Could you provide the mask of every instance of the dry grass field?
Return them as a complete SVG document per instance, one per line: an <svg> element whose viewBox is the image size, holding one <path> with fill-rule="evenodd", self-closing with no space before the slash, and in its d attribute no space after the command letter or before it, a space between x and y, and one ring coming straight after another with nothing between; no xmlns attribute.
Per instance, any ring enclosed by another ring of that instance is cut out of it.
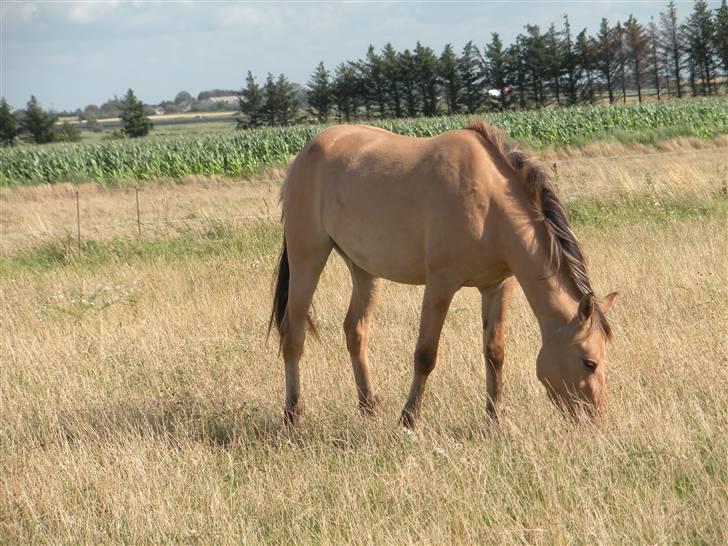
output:
<svg viewBox="0 0 728 546"><path fill-rule="evenodd" d="M294 432L282 426L283 370L273 337L266 343L271 277L281 239L275 216L278 182L207 180L149 184L139 192L148 223L138 239L133 191L80 187L84 245L80 255L74 245L75 191L63 186L2 190L0 265L0 543L54 542L301 543L661 543L722 544L728 543L728 254L726 248L728 160L725 137L709 144L678 140L655 150L604 144L595 149L545 153L543 164L557 163L554 174L589 260L592 279L599 292L621 291L611 315L616 334L608 362L609 414L598 426L571 426L552 408L534 374L539 341L536 323L520 291L516 292L506 334L506 416L497 428L486 419L478 291L464 289L455 297L444 331L438 364L428 385L421 428L411 435L396 424L407 391L422 288L386 283L374 324L370 350L374 381L384 412L371 420L359 416L342 325L351 285L343 263L333 255L315 298L315 318L323 341L308 340L302 366L306 421ZM694 154L647 155L698 149Z"/></svg>

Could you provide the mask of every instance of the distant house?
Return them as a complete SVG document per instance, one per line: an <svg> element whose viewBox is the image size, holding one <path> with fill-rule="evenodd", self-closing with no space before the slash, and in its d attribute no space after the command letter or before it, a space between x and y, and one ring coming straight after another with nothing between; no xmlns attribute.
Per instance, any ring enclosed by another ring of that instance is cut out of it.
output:
<svg viewBox="0 0 728 546"><path fill-rule="evenodd" d="M229 96L209 97L208 101L209 100L215 103L220 103L228 105L237 105L240 98L236 95L232 95L234 96Z"/></svg>

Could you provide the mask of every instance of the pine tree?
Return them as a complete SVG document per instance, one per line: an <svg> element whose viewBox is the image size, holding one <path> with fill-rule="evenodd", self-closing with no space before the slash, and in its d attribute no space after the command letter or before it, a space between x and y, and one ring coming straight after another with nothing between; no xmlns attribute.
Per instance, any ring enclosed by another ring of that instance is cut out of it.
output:
<svg viewBox="0 0 728 546"><path fill-rule="evenodd" d="M595 44L588 36L585 28L577 35L576 48L576 54L580 68L586 79L582 86L582 90L581 95L583 99L590 103L594 103L593 71Z"/></svg>
<svg viewBox="0 0 728 546"><path fill-rule="evenodd" d="M355 71L349 63L341 63L336 67L333 88L334 98L337 110L337 114L339 122L345 121L349 123L356 114L357 106L357 84Z"/></svg>
<svg viewBox="0 0 728 546"><path fill-rule="evenodd" d="M421 108L421 103L420 98L417 92L417 75L414 55L407 48L399 56L400 69L402 76L402 83L407 113L408 117L416 117Z"/></svg>
<svg viewBox="0 0 728 546"><path fill-rule="evenodd" d="M25 132L29 133L32 141L37 144L49 143L55 140L56 134L54 129L57 117L49 113L45 112L39 104L35 96L32 95L20 120L20 125Z"/></svg>
<svg viewBox="0 0 728 546"><path fill-rule="evenodd" d="M678 98L682 97L681 77L682 61L682 47L681 38L677 21L677 13L674 1L668 2L667 13L660 13L660 23L661 31L659 44L663 50L665 56L669 58L672 65L672 70L676 83L676 93Z"/></svg>
<svg viewBox="0 0 728 546"><path fill-rule="evenodd" d="M124 134L132 138L146 136L153 127L152 123L145 114L142 102L137 99L132 89L129 89L121 103L121 112L120 117L122 121L123 129Z"/></svg>
<svg viewBox="0 0 728 546"><path fill-rule="evenodd" d="M510 101L510 95L506 93L506 87L508 84L508 58L498 33L492 33L490 43L485 46L484 67L485 78L490 89L498 90L500 93L495 97L487 95L486 100L495 105L495 109L502 111L506 109Z"/></svg>
<svg viewBox="0 0 728 546"><path fill-rule="evenodd" d="M618 66L620 73L620 80L623 98L623 103L626 103L626 63L624 30L620 22L617 22L615 29L615 42L618 54L617 58Z"/></svg>
<svg viewBox="0 0 728 546"><path fill-rule="evenodd" d="M544 39L540 32L538 25L526 25L527 35L520 35L521 51L526 69L527 73L527 77L531 91L531 99L539 106L544 106L546 98L545 95L544 83L548 76L549 72L549 65L546 58Z"/></svg>
<svg viewBox="0 0 728 546"><path fill-rule="evenodd" d="M264 104L263 111L268 125L289 125L294 121L298 108L298 101L293 87L284 75L281 73L276 81L270 72L263 89L264 97Z"/></svg>
<svg viewBox="0 0 728 546"><path fill-rule="evenodd" d="M10 146L14 145L18 132L16 120L4 97L0 102L0 145L6 146Z"/></svg>
<svg viewBox="0 0 728 546"><path fill-rule="evenodd" d="M458 60L458 66L459 76L462 87L460 95L460 100L463 107L470 115L478 111L482 103L482 64L480 60L480 52L471 40L464 47L461 55Z"/></svg>
<svg viewBox="0 0 728 546"><path fill-rule="evenodd" d="M439 80L444 90L448 113L450 115L459 113L460 100L460 96L462 85L458 68L458 60L450 43L447 43L439 59L438 68L438 72Z"/></svg>
<svg viewBox="0 0 728 546"><path fill-rule="evenodd" d="M422 114L429 117L438 115L438 85L437 81L438 65L438 60L432 49L423 45L418 41L416 45L415 52L413 58L416 79L422 106Z"/></svg>
<svg viewBox="0 0 728 546"><path fill-rule="evenodd" d="M614 70L613 72L615 58L613 33L606 18L602 18L599 32L596 39L598 49L597 58L597 67L604 77L607 87L610 104L614 102L613 88Z"/></svg>
<svg viewBox="0 0 728 546"><path fill-rule="evenodd" d="M334 103L333 90L329 72L325 68L323 62L320 62L314 74L308 82L306 94L308 101L310 113L314 115L320 123L327 123L330 112Z"/></svg>
<svg viewBox="0 0 728 546"><path fill-rule="evenodd" d="M719 60L723 67L724 77L726 85L728 85L728 6L726 0L722 0L720 7L717 9L715 19L714 49Z"/></svg>
<svg viewBox="0 0 728 546"><path fill-rule="evenodd" d="M382 53L382 64L383 76L386 83L386 94L390 113L393 113L396 118L403 117L402 98L402 78L400 65L397 52L390 43L387 43Z"/></svg>
<svg viewBox="0 0 728 546"><path fill-rule="evenodd" d="M257 84L251 71L248 71L246 79L246 87L242 90L239 99L239 109L244 119L238 119L238 128L244 128L257 127L262 125L264 121L264 95L261 86Z"/></svg>
<svg viewBox="0 0 728 546"><path fill-rule="evenodd" d="M661 99L660 76L660 60L658 54L657 43L658 45L657 30L657 26L652 17L649 26L649 41L648 48L651 55L650 59L654 84L656 89L657 99L659 102Z"/></svg>
<svg viewBox="0 0 728 546"><path fill-rule="evenodd" d="M713 60L714 54L713 50L715 29L711 12L705 0L695 0L693 11L682 27L684 35L691 66L694 73L700 73L701 83L701 90L704 95L712 93L712 87L711 82L713 75L714 64Z"/></svg>
<svg viewBox="0 0 728 546"><path fill-rule="evenodd" d="M562 45L554 24L552 23L543 38L544 48L544 55L546 63L545 70L546 76L555 95L557 104L561 105L561 82L563 55L562 52Z"/></svg>
<svg viewBox="0 0 728 546"><path fill-rule="evenodd" d="M384 118L387 114L387 83L384 78L382 58L375 52L374 48L371 44L368 49L365 61L359 64L362 68L359 76L366 79L367 85L365 86L370 97L376 104L378 109L379 117Z"/></svg>
<svg viewBox="0 0 728 546"><path fill-rule="evenodd" d="M638 101L642 103L642 84L644 67L646 63L646 54L648 46L648 38L645 34L643 28L631 14L625 24L627 57L631 66L638 97Z"/></svg>
<svg viewBox="0 0 728 546"><path fill-rule="evenodd" d="M581 76L578 55L573 40L568 16L564 15L564 28L562 32L562 55L563 53L562 67L565 78L565 92L569 106L578 103L579 93L579 80Z"/></svg>

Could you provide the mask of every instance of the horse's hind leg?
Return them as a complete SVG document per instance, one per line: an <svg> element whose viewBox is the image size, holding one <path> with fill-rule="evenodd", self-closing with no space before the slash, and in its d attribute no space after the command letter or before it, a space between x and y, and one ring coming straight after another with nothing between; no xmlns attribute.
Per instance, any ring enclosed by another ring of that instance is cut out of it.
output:
<svg viewBox="0 0 728 546"><path fill-rule="evenodd" d="M346 337L346 341L352 364L358 397L359 409L365 414L373 414L377 407L377 402L372 389L368 365L368 348L370 320L377 303L382 280L372 276L352 262L345 259L351 273L353 287L350 303L343 326Z"/></svg>
<svg viewBox="0 0 728 546"><path fill-rule="evenodd" d="M299 363L303 350L306 334L306 323L314 292L333 245L330 239L323 240L318 244L297 245L294 236L288 239L288 255L290 274L287 307L281 337L281 345L285 367L285 397L284 418L286 423L296 425L302 416L302 407L300 401L300 384Z"/></svg>
<svg viewBox="0 0 728 546"><path fill-rule="evenodd" d="M492 418L497 419L501 404L502 380L502 372L504 357L504 327L508 304L516 281L513 277L509 277L496 286L481 290L482 301L483 345L486 373L487 404L486 408L488 413Z"/></svg>

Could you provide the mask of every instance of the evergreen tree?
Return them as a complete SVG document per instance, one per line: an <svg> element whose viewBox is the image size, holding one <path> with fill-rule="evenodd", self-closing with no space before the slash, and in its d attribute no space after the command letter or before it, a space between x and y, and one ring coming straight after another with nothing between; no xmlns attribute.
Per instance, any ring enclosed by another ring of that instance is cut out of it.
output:
<svg viewBox="0 0 728 546"><path fill-rule="evenodd" d="M143 103L137 99L132 89L129 89L121 103L121 112L120 117L122 121L123 131L126 136L135 138L145 136L149 133L153 126L152 122L145 115Z"/></svg>
<svg viewBox="0 0 728 546"><path fill-rule="evenodd" d="M581 94L583 99L590 103L594 102L593 68L594 64L595 44L587 35L586 29L584 29L577 35L576 46L576 54L580 68L584 75L586 80L582 85Z"/></svg>
<svg viewBox="0 0 728 546"><path fill-rule="evenodd" d="M485 79L490 89L499 90L500 94L494 97L487 95L486 100L495 105L495 109L503 111L507 108L510 101L510 96L506 91L509 76L508 57L498 33L492 33L490 43L486 45L485 52L484 65Z"/></svg>
<svg viewBox="0 0 728 546"><path fill-rule="evenodd" d="M402 76L397 51L393 48L391 43L387 43L382 52L382 75L384 79L386 92L388 111L397 118L401 118L404 114L402 107Z"/></svg>
<svg viewBox="0 0 728 546"><path fill-rule="evenodd" d="M715 53L723 67L723 75L727 86L728 84L728 5L726 5L726 0L723 0L715 14L715 33L713 36Z"/></svg>
<svg viewBox="0 0 728 546"><path fill-rule="evenodd" d="M382 53L382 72L386 87L386 92L389 111L397 118L403 117L402 96L402 81L401 68L397 52L390 43L387 43Z"/></svg>
<svg viewBox="0 0 728 546"><path fill-rule="evenodd" d="M335 76L333 84L333 91L337 112L339 122L345 121L350 122L356 114L357 106L357 80L354 68L349 63L340 63L335 70Z"/></svg>
<svg viewBox="0 0 728 546"><path fill-rule="evenodd" d="M264 96L262 88L257 84L251 71L248 71L246 79L246 86L241 92L239 99L239 109L244 118L238 120L238 128L244 128L257 127L263 124L264 120Z"/></svg>
<svg viewBox="0 0 728 546"><path fill-rule="evenodd" d="M677 14L675 5L673 0L670 0L667 7L668 12L660 14L660 26L661 28L659 46L663 49L665 56L669 58L672 66L672 70L676 83L676 93L678 98L682 97L681 79L682 59L682 47L681 38L677 21Z"/></svg>
<svg viewBox="0 0 728 546"><path fill-rule="evenodd" d="M54 128L57 117L49 113L45 112L39 104L35 96L31 96L31 98L27 104L26 108L21 117L20 122L22 129L30 135L32 141L37 144L49 143L55 140L56 136Z"/></svg>
<svg viewBox="0 0 728 546"><path fill-rule="evenodd" d="M648 45L648 38L645 33L643 28L631 14L625 23L626 41L627 57L630 64L638 96L638 101L642 103L642 87L643 73L646 62L646 56Z"/></svg>
<svg viewBox="0 0 728 546"><path fill-rule="evenodd" d="M320 62L314 74L308 82L306 94L309 106L310 113L314 115L320 123L327 123L329 114L334 104L333 87L330 78L330 74L325 68L323 62Z"/></svg>
<svg viewBox="0 0 728 546"><path fill-rule="evenodd" d="M627 81L626 72L625 38L624 34L624 30L620 22L617 22L615 29L615 42L618 54L617 57L623 99L623 103L626 103L626 85Z"/></svg>
<svg viewBox="0 0 728 546"><path fill-rule="evenodd" d="M444 91L448 114L455 114L459 113L460 103L460 96L462 88L462 84L458 67L458 60L450 43L447 43L440 57L438 65L438 71L439 79Z"/></svg>
<svg viewBox="0 0 728 546"><path fill-rule="evenodd" d="M652 71L654 84L656 89L657 99L659 102L661 99L660 76L660 61L657 50L658 39L657 36L657 26L652 18L649 24L649 42L647 47L650 53L650 60Z"/></svg>
<svg viewBox="0 0 728 546"><path fill-rule="evenodd" d="M715 19L714 48L717 57L722 65L724 74L725 83L728 85L728 6L726 0L722 0L720 7L717 9Z"/></svg>
<svg viewBox="0 0 728 546"><path fill-rule="evenodd" d="M705 0L695 0L693 11L682 28L687 46L687 51L693 72L700 73L702 94L712 93L711 81L713 77L714 63L713 59L714 55L713 49L715 28L714 28L712 14Z"/></svg>
<svg viewBox="0 0 728 546"><path fill-rule="evenodd" d="M520 36L521 46L520 48L526 70L526 75L531 92L531 99L537 106L544 106L546 100L544 83L548 76L549 70L549 66L546 57L544 39L540 32L538 25L526 25L527 34Z"/></svg>
<svg viewBox="0 0 728 546"><path fill-rule="evenodd" d="M528 105L527 89L528 77L528 67L525 52L524 35L518 35L515 43L508 47L507 54L510 60L511 72L514 82L518 99L518 108L525 109Z"/></svg>
<svg viewBox="0 0 728 546"><path fill-rule="evenodd" d="M371 44L368 49L365 61L360 64L360 76L368 83L365 87L366 91L370 98L377 106L379 117L384 118L387 114L387 83L384 78L383 62L381 57L375 52L374 48Z"/></svg>
<svg viewBox="0 0 728 546"><path fill-rule="evenodd" d="M614 102L613 86L615 57L614 34L606 18L602 18L599 32L596 38L597 48L596 66L604 78L607 87L610 104Z"/></svg>
<svg viewBox="0 0 728 546"><path fill-rule="evenodd" d="M415 74L416 79L422 106L422 114L429 117L438 115L438 86L437 82L438 66L438 60L432 49L423 45L418 41L416 45L415 52L413 57Z"/></svg>
<svg viewBox="0 0 728 546"><path fill-rule="evenodd" d="M555 95L557 104L561 104L561 81L563 56L562 53L562 45L554 24L552 23L549 28L543 39L544 49L544 56L546 64L545 69L545 74Z"/></svg>
<svg viewBox="0 0 728 546"><path fill-rule="evenodd" d="M458 60L458 69L461 86L460 100L463 107L469 114L475 113L480 107L482 103L482 64L480 60L480 51L470 40L464 47L461 55Z"/></svg>
<svg viewBox="0 0 728 546"><path fill-rule="evenodd" d="M407 116L411 117L415 117L420 110L421 101L417 91L417 85L418 87L416 68L414 55L406 48L399 56L399 61L402 78L402 84L407 112Z"/></svg>
<svg viewBox="0 0 728 546"><path fill-rule="evenodd" d="M281 125L289 125L294 121L298 108L298 101L293 87L284 75L281 73L276 81L270 72L263 89L264 97L264 105L263 110L267 124L272 126Z"/></svg>
<svg viewBox="0 0 728 546"><path fill-rule="evenodd" d="M579 80L581 76L577 51L573 41L569 20L568 16L564 15L564 28L562 32L562 56L563 54L562 65L563 72L565 79L565 92L568 104L573 105L578 102L579 94Z"/></svg>
<svg viewBox="0 0 728 546"><path fill-rule="evenodd" d="M0 102L0 145L6 146L10 146L14 145L18 132L16 120L4 97Z"/></svg>

